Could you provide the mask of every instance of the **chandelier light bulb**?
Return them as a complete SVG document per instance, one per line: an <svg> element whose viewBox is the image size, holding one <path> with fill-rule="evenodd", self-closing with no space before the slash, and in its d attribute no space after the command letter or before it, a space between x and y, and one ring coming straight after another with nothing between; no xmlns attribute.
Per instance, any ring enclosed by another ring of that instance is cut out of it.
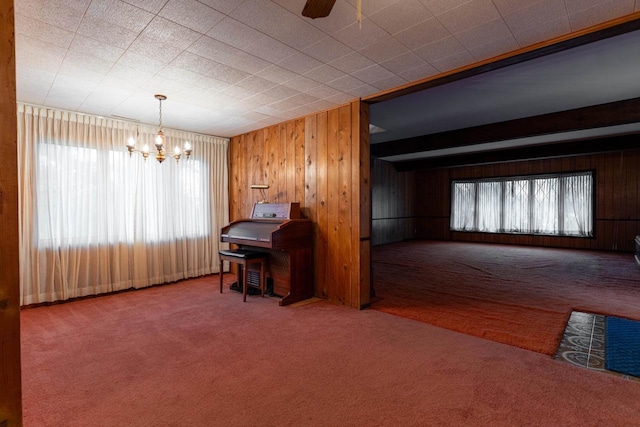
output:
<svg viewBox="0 0 640 427"><path fill-rule="evenodd" d="M135 147L135 139L133 137L129 137L128 139L127 146L131 147Z"/></svg>

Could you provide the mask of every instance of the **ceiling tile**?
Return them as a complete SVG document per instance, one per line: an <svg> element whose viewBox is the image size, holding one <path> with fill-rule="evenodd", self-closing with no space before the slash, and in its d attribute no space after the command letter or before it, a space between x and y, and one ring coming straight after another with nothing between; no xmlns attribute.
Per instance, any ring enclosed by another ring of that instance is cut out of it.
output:
<svg viewBox="0 0 640 427"><path fill-rule="evenodd" d="M159 15L178 24L182 25L188 28L201 33L206 33L225 17L223 14L195 0L169 0L159 13Z"/></svg>
<svg viewBox="0 0 640 427"><path fill-rule="evenodd" d="M455 34L480 25L487 22L497 19L501 19L501 17L491 0L472 0L437 16L437 18L451 33Z"/></svg>
<svg viewBox="0 0 640 427"><path fill-rule="evenodd" d="M153 14L124 2L119 0L92 0L90 5L85 14L85 16L98 20L102 20L137 33L141 32L151 20L153 18Z"/></svg>
<svg viewBox="0 0 640 427"><path fill-rule="evenodd" d="M245 0L198 0L202 3L206 4L206 5L215 9L227 15L231 13L235 9L241 5Z"/></svg>
<svg viewBox="0 0 640 427"><path fill-rule="evenodd" d="M15 16L15 33L28 36L34 39L50 43L56 46L64 48L68 48L73 38L74 33L27 16L22 14L16 13Z"/></svg>
<svg viewBox="0 0 640 427"><path fill-rule="evenodd" d="M273 87L277 85L277 84L273 82L255 75L251 75L238 82L237 85L252 90L255 94L264 91Z"/></svg>
<svg viewBox="0 0 640 427"><path fill-rule="evenodd" d="M55 79L56 73L47 71L35 69L28 66L23 66L16 63L16 77L17 93L20 95L17 100L21 102L26 102L30 103L43 104L50 89Z"/></svg>
<svg viewBox="0 0 640 427"><path fill-rule="evenodd" d="M310 78L319 82L324 83L337 79L346 75L345 73L334 68L328 65L324 65L305 74L305 77Z"/></svg>
<svg viewBox="0 0 640 427"><path fill-rule="evenodd" d="M408 52L401 55L381 63L381 65L395 74L399 74L407 70L427 64L424 60L414 53L412 52Z"/></svg>
<svg viewBox="0 0 640 427"><path fill-rule="evenodd" d="M68 52L63 63L64 64L95 72L104 75L108 73L114 65L116 61L103 59L88 53L75 50Z"/></svg>
<svg viewBox="0 0 640 427"><path fill-rule="evenodd" d="M15 12L60 28L71 30L75 29L81 21L85 11L91 0L74 1L58 0L21 0L15 2Z"/></svg>
<svg viewBox="0 0 640 427"><path fill-rule="evenodd" d="M409 52L408 48L393 38L391 37L386 37L370 45L363 49L359 50L359 53L378 63L383 62L390 59Z"/></svg>
<svg viewBox="0 0 640 427"><path fill-rule="evenodd" d="M368 84L367 84L366 84L347 91L346 92L356 98L358 98L368 96L374 94L380 90L375 87Z"/></svg>
<svg viewBox="0 0 640 427"><path fill-rule="evenodd" d="M161 43L166 44L179 49L187 49L203 35L195 31L164 18L156 16L142 32L141 36L152 38Z"/></svg>
<svg viewBox="0 0 640 427"><path fill-rule="evenodd" d="M149 80L140 86L155 93L170 94L173 96L176 93L182 92L187 90L192 86L188 83L176 80L166 78L162 76L156 75Z"/></svg>
<svg viewBox="0 0 640 427"><path fill-rule="evenodd" d="M318 98L325 99L333 96L342 94L342 92L338 90L328 86L324 85L320 85L309 90L305 91L307 93Z"/></svg>
<svg viewBox="0 0 640 427"><path fill-rule="evenodd" d="M255 73L271 65L266 61L227 44L203 35L202 37L186 50L212 60L244 71L250 73Z"/></svg>
<svg viewBox="0 0 640 427"><path fill-rule="evenodd" d="M543 41L550 40L561 35L571 32L571 29L568 16L563 16L558 19L548 21L543 23L536 27L531 27L525 30L514 32L514 36L521 47L529 46Z"/></svg>
<svg viewBox="0 0 640 427"><path fill-rule="evenodd" d="M434 18L413 26L394 35L394 38L406 46L410 49L414 50L420 47L434 42L441 39L451 36L451 34L438 20Z"/></svg>
<svg viewBox="0 0 640 427"><path fill-rule="evenodd" d="M233 85L221 92L224 94L235 97L239 99L244 99L253 96L255 92L251 90L237 85Z"/></svg>
<svg viewBox="0 0 640 427"><path fill-rule="evenodd" d="M317 42L326 36L324 33L305 21L298 15L292 13L269 0L247 0L229 15L235 19L246 24L255 29L266 34L283 43L296 49L301 50L308 46Z"/></svg>
<svg viewBox="0 0 640 427"><path fill-rule="evenodd" d="M299 94L283 100L270 104L270 107L282 111L287 111L318 100L319 99L308 94L303 93L299 93Z"/></svg>
<svg viewBox="0 0 640 427"><path fill-rule="evenodd" d="M573 8L569 8L569 18L572 30L575 31L597 24L601 22L619 17L632 12L634 8L634 0L616 0L614 1L604 2L588 9L581 10L574 13L572 12Z"/></svg>
<svg viewBox="0 0 640 427"><path fill-rule="evenodd" d="M447 38L439 40L415 50L416 55L417 54L428 62L433 63L433 61L465 51L464 47L453 37L447 37Z"/></svg>
<svg viewBox="0 0 640 427"><path fill-rule="evenodd" d="M153 14L157 14L163 7L167 0L122 0L127 3L149 12Z"/></svg>
<svg viewBox="0 0 640 427"><path fill-rule="evenodd" d="M465 48L469 49L480 46L486 45L497 40L501 40L512 36L510 30L502 19L497 19L482 24L465 31L455 34L454 36Z"/></svg>
<svg viewBox="0 0 640 427"><path fill-rule="evenodd" d="M15 41L16 55L18 56L25 54L31 54L62 61L67 52L67 48L60 47L45 41L38 40L28 36L20 34L16 34Z"/></svg>
<svg viewBox="0 0 640 427"><path fill-rule="evenodd" d="M543 0L523 7L509 14L503 14L504 20L513 32L522 32L530 28L544 26L547 22L559 19L567 16L565 5L563 0Z"/></svg>
<svg viewBox="0 0 640 427"><path fill-rule="evenodd" d="M402 77L395 75L391 75L393 76L377 81L373 82L370 84L380 90L386 90L406 84L408 81Z"/></svg>
<svg viewBox="0 0 640 427"><path fill-rule="evenodd" d="M330 62L349 54L354 50L331 37L326 37L319 42L308 47L303 51L310 56L326 63Z"/></svg>
<svg viewBox="0 0 640 427"><path fill-rule="evenodd" d="M354 73L352 73L352 76L366 83L371 84L376 81L377 81L395 76L392 72L381 66L376 64L370 67Z"/></svg>
<svg viewBox="0 0 640 427"><path fill-rule="evenodd" d="M125 52L125 50L96 40L91 38L76 34L69 48L69 52L79 52L84 53L89 52L94 56L109 61L114 62L118 60L121 55Z"/></svg>
<svg viewBox="0 0 640 427"><path fill-rule="evenodd" d="M295 78L287 81L283 83L283 85L303 92L307 92L312 89L321 85L321 83L310 79L303 76L299 76Z"/></svg>
<svg viewBox="0 0 640 427"><path fill-rule="evenodd" d="M494 4L502 16L513 14L521 10L529 7L533 3L529 2L524 2L521 0L493 0ZM558 0L559 2L564 3L564 0Z"/></svg>
<svg viewBox="0 0 640 427"><path fill-rule="evenodd" d="M399 74L404 78L409 81L415 81L430 77L439 73L439 71L435 68L429 64L425 64L405 71Z"/></svg>
<svg viewBox="0 0 640 427"><path fill-rule="evenodd" d="M140 35L130 46L127 52L134 53L156 61L165 65L170 63L174 59L183 51L179 48L173 47L156 39Z"/></svg>
<svg viewBox="0 0 640 427"><path fill-rule="evenodd" d="M127 51L122 55L118 61L118 64L126 66L136 70L140 70L146 73L154 74L160 71L166 64L160 61L155 60L130 51Z"/></svg>
<svg viewBox="0 0 640 427"><path fill-rule="evenodd" d="M323 65L323 63L303 53L299 52L277 63L277 65L288 70L299 74L303 74L313 69Z"/></svg>
<svg viewBox="0 0 640 427"><path fill-rule="evenodd" d="M511 35L503 39L493 41L487 44L473 47L468 50L478 61L494 57L505 53L506 52L511 52L519 49L520 47L517 41Z"/></svg>
<svg viewBox="0 0 640 427"><path fill-rule="evenodd" d="M403 0L402 2L385 7L372 15L366 15L379 26L390 34L394 34L402 31L410 27L433 17L433 14L427 10L425 6L418 0Z"/></svg>
<svg viewBox="0 0 640 427"><path fill-rule="evenodd" d="M335 89L345 92L355 89L364 85L364 82L356 78L349 75L347 75L327 83L327 85Z"/></svg>
<svg viewBox="0 0 640 427"><path fill-rule="evenodd" d="M109 73L108 76L125 81L131 84L139 85L144 83L149 80L153 77L152 73L145 72L136 68L132 68L128 66L124 65L120 63L116 63Z"/></svg>
<svg viewBox="0 0 640 427"><path fill-rule="evenodd" d="M277 100L278 99L287 98L296 95L301 92L297 90L283 85L279 85L262 92L262 95L273 98Z"/></svg>
<svg viewBox="0 0 640 427"><path fill-rule="evenodd" d="M359 50L389 36L387 32L385 31L372 21L363 17L361 28L359 24L355 23L333 34L333 37L339 41L355 50Z"/></svg>
<svg viewBox="0 0 640 427"><path fill-rule="evenodd" d="M83 18L77 31L81 35L98 40L103 42L120 48L125 49L134 41L138 34L124 28L114 25L102 20L93 19L89 17Z"/></svg>
<svg viewBox="0 0 640 427"><path fill-rule="evenodd" d="M475 62L475 60L471 54L467 51L463 51L447 57L432 61L429 62L441 72L446 72Z"/></svg>
<svg viewBox="0 0 640 427"><path fill-rule="evenodd" d="M250 75L243 71L218 63L197 55L185 51L176 58L171 64L178 67L188 69L209 77L226 82L234 84Z"/></svg>
<svg viewBox="0 0 640 427"><path fill-rule="evenodd" d="M355 98L350 94L341 92L341 93L326 98L326 101L328 101L337 105L343 104L351 101Z"/></svg>
<svg viewBox="0 0 640 427"><path fill-rule="evenodd" d="M337 69L346 73L350 74L363 69L371 66L375 64L373 61L357 52L353 52L330 63L331 66Z"/></svg>
<svg viewBox="0 0 640 427"><path fill-rule="evenodd" d="M275 65L271 65L255 74L257 76L276 83L282 83L286 81L294 78L298 76L297 74L287 70Z"/></svg>
<svg viewBox="0 0 640 427"><path fill-rule="evenodd" d="M99 86L92 91L79 106L79 110L83 112L93 114L105 116L105 109L110 112L131 95L131 92L124 90L115 90L110 87L107 88Z"/></svg>
<svg viewBox="0 0 640 427"><path fill-rule="evenodd" d="M276 63L296 53L296 50L270 37L265 37L265 35L236 20L229 18L225 18L210 31L206 34L212 38L218 40L265 60Z"/></svg>
<svg viewBox="0 0 640 427"><path fill-rule="evenodd" d="M453 9L471 2L473 0L421 0L422 2L427 8L432 13L437 16L447 12Z"/></svg>
<svg viewBox="0 0 640 427"><path fill-rule="evenodd" d="M362 13L368 16L374 14L379 11L387 7L394 5L398 3L404 3L404 0L365 0L361 2L362 6ZM350 5L355 8L357 4L357 0L347 0Z"/></svg>
<svg viewBox="0 0 640 427"><path fill-rule="evenodd" d="M231 86L231 84L220 80L205 76L192 70L174 65L169 65L161 70L158 74L160 76L175 80L195 86L197 91L201 91L205 87L210 90L219 92L224 90Z"/></svg>

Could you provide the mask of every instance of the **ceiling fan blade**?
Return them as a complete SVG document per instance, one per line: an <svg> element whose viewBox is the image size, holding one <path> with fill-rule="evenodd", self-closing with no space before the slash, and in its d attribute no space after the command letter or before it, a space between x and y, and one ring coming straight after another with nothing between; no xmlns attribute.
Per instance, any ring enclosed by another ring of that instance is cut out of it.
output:
<svg viewBox="0 0 640 427"><path fill-rule="evenodd" d="M307 0L302 12L302 15L313 19L320 18L328 16L332 9L334 5L336 0Z"/></svg>

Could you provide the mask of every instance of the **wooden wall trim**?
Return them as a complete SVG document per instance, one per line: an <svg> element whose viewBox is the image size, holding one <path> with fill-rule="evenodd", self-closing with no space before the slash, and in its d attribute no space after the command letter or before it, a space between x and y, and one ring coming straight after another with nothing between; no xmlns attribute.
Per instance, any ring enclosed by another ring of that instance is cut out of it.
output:
<svg viewBox="0 0 640 427"><path fill-rule="evenodd" d="M0 163L0 227L2 234L0 241L0 426L14 427L22 425L21 385L19 275L18 212L17 130L16 99L14 17L13 0L0 0L0 150L3 154Z"/></svg>

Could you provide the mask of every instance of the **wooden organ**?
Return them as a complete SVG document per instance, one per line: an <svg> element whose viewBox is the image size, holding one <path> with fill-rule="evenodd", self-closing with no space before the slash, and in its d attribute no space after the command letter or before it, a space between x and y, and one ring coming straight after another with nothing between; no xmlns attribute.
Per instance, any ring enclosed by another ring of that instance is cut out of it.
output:
<svg viewBox="0 0 640 427"><path fill-rule="evenodd" d="M258 251L267 253L267 268L266 277L272 281L274 294L281 297L280 306L287 305L313 296L313 257L312 253L313 243L313 230L311 220L302 218L299 203L262 204L256 203L253 207L251 218L234 221L222 228L220 238L221 242L227 242L238 245L240 249Z"/></svg>

